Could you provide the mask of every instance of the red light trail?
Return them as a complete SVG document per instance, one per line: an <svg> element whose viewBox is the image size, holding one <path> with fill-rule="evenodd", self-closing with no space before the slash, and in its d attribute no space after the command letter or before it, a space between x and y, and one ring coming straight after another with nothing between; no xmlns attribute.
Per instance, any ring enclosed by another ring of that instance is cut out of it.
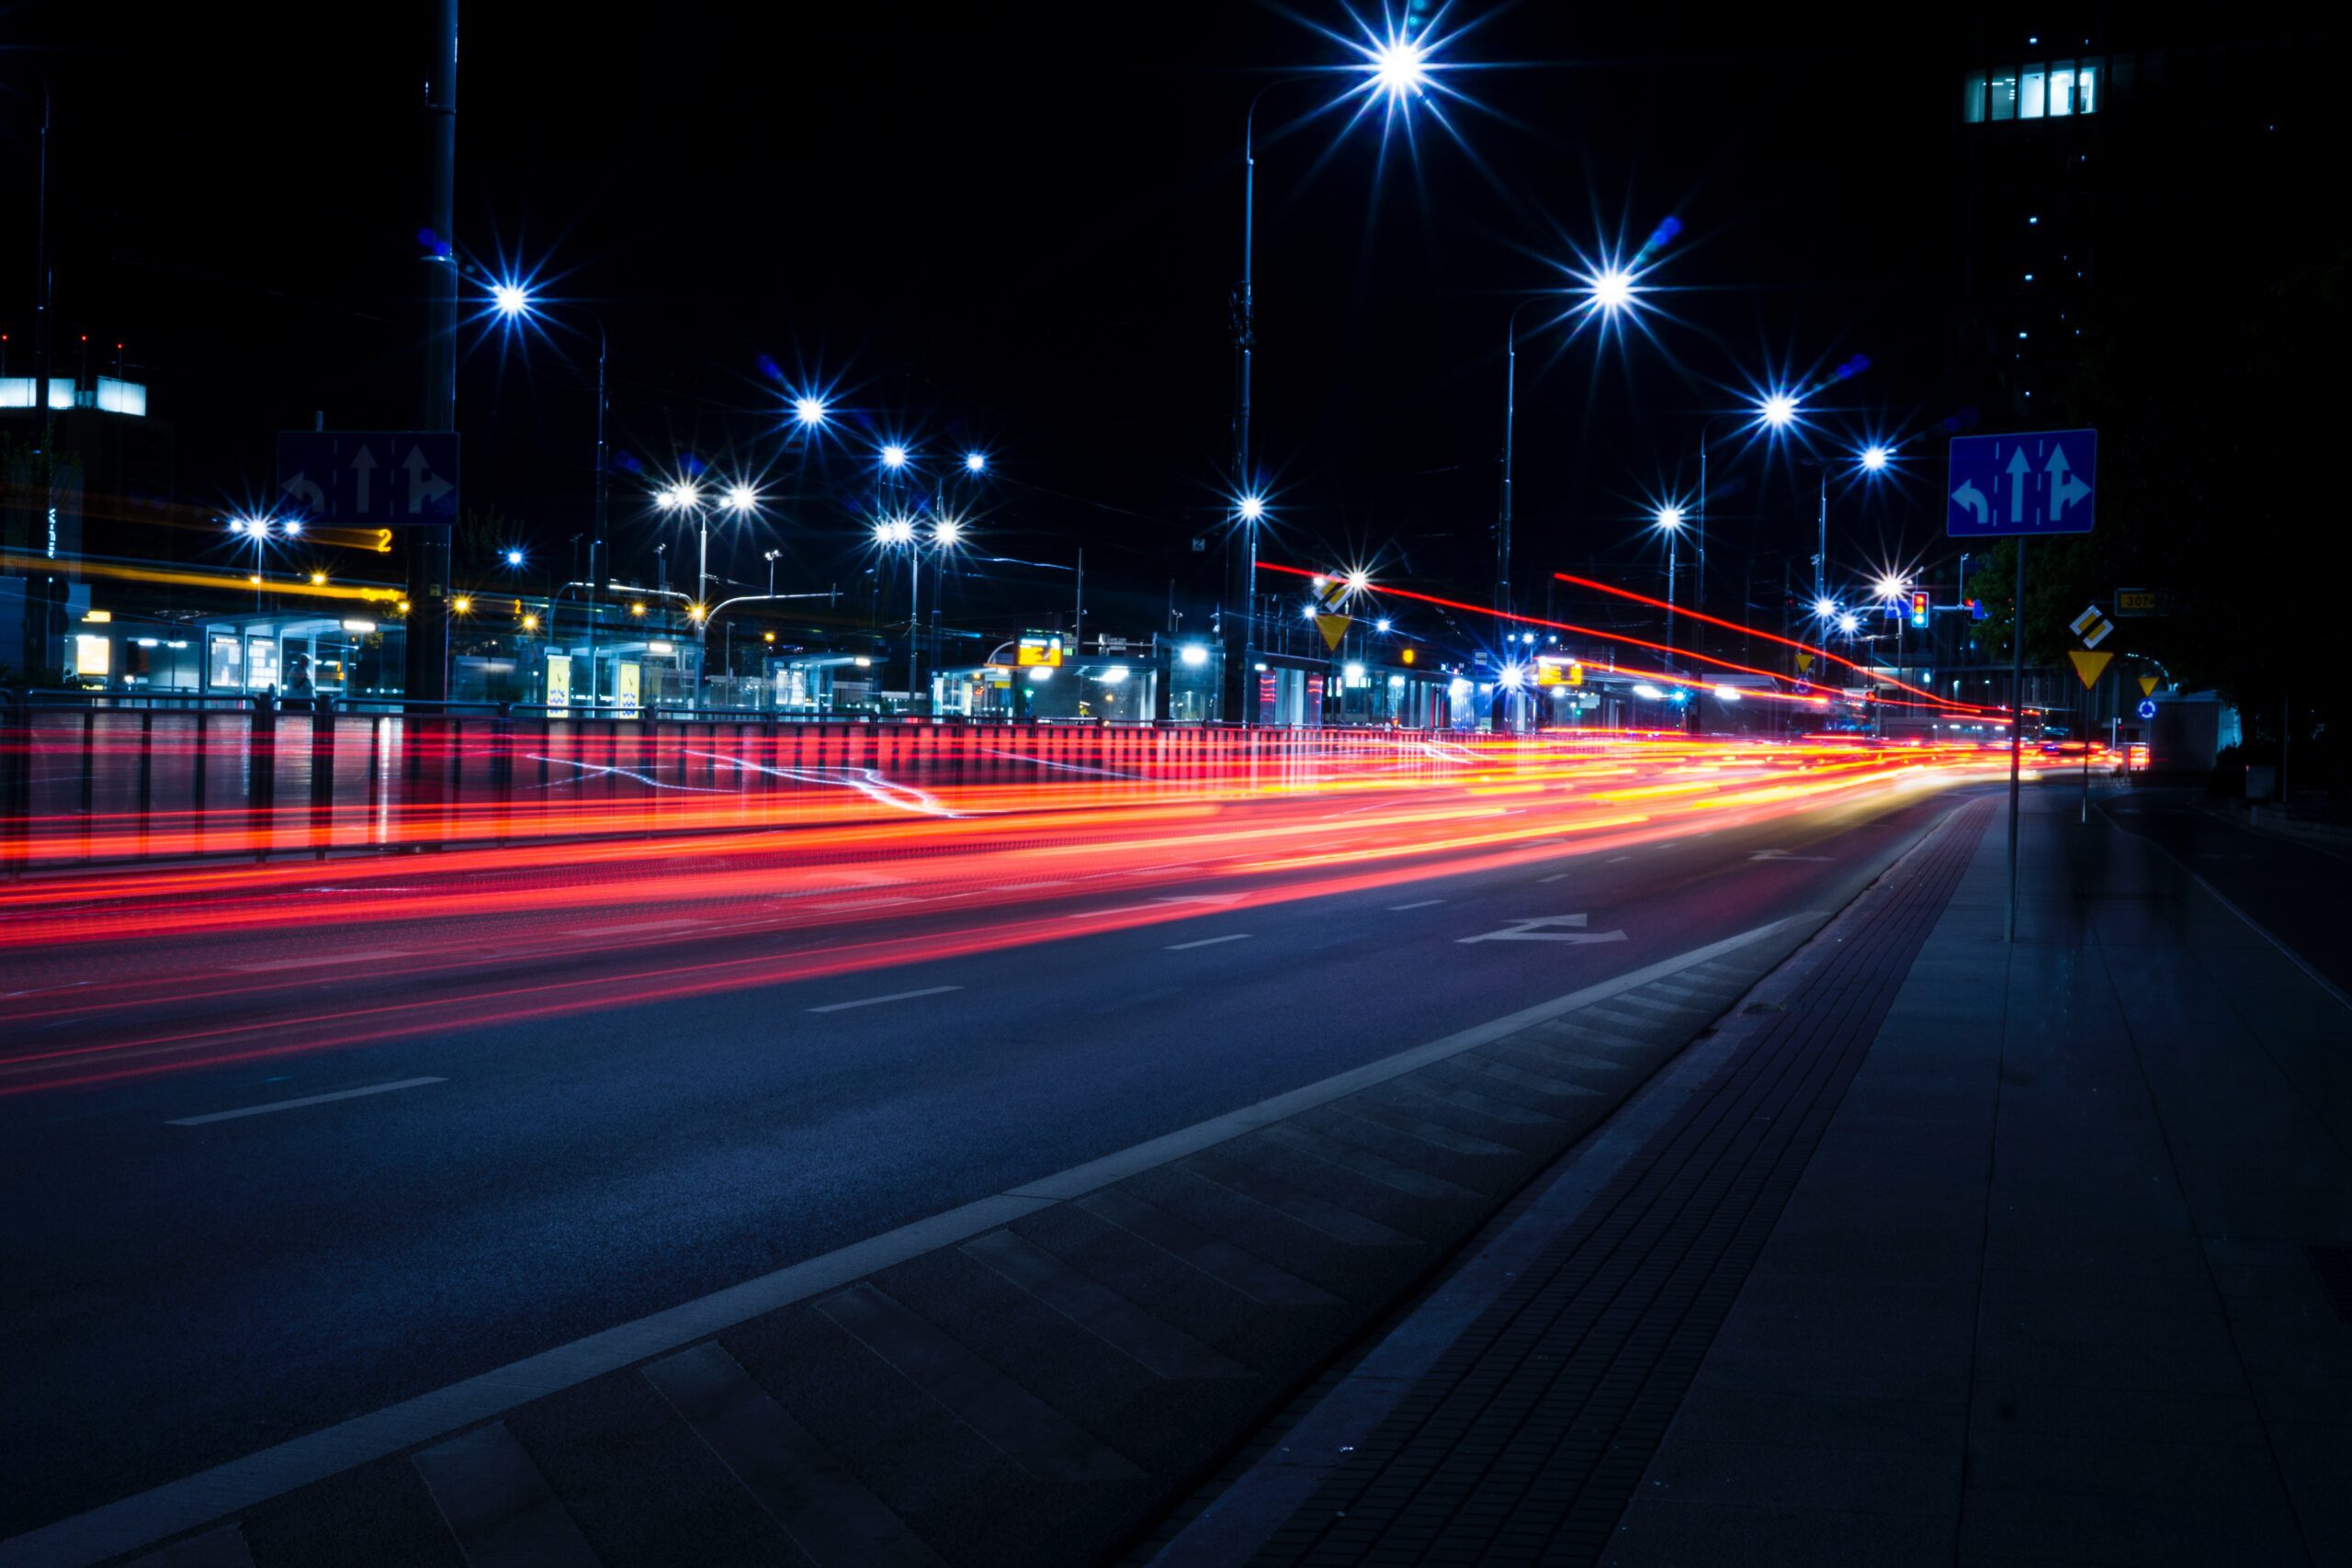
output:
<svg viewBox="0 0 2352 1568"><path fill-rule="evenodd" d="M607 813L513 813L436 852L39 874L0 890L0 1096L458 1030L494 1036L503 1023L821 977L1180 919L1207 908L1247 909L1544 860L1817 809L1877 809L1886 792L1997 775L2006 755L1991 748L1635 737L1574 731L1502 741L1360 732L1346 745L1268 754L1238 732L1205 733L1164 767L1136 762L1092 730L1056 759L1113 774L1054 773L1046 783L952 783L951 755L1005 745L1001 736L944 737L897 775L766 794L763 774L734 769L727 795L684 794L682 816L641 820L628 838L556 840L559 831L616 826ZM447 819L434 810L408 818L389 841L412 844ZM887 804L900 791L922 796L928 810Z"/></svg>

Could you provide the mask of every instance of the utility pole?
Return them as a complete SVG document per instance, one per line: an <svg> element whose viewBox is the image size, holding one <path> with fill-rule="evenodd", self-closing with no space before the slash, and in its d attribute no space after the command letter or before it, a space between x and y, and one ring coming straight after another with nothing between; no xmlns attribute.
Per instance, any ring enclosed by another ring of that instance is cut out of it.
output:
<svg viewBox="0 0 2352 1568"><path fill-rule="evenodd" d="M428 432L455 431L458 260L454 243L455 167L458 0L438 0L424 104L430 146L429 243L425 256L424 381L421 424ZM408 547L408 582L411 611L406 644L405 693L412 700L440 701L447 698L449 620L450 527L445 524L411 527Z"/></svg>

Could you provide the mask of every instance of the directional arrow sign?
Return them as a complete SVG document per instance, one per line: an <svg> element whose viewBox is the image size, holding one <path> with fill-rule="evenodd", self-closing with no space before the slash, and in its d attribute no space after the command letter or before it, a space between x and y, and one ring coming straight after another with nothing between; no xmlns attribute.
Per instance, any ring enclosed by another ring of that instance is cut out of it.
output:
<svg viewBox="0 0 2352 1568"><path fill-rule="evenodd" d="M1955 537L2087 533L2093 531L2097 432L2080 430L1954 438L1951 443L1947 489L1947 534Z"/></svg>
<svg viewBox="0 0 2352 1568"><path fill-rule="evenodd" d="M1589 916L1578 913L1554 917L1537 917L1514 920L1501 930L1456 940L1463 944L1498 941L1533 941L1589 944L1623 942L1626 934L1621 930L1595 932L1585 930Z"/></svg>
<svg viewBox="0 0 2352 1568"><path fill-rule="evenodd" d="M2094 685L2114 655L2108 652L2098 652L2084 649L2068 650L2068 655L2084 687L2087 690Z"/></svg>
<svg viewBox="0 0 2352 1568"><path fill-rule="evenodd" d="M458 514L458 436L453 433L282 432L278 439L279 491L287 507L305 522L345 526L447 525Z"/></svg>

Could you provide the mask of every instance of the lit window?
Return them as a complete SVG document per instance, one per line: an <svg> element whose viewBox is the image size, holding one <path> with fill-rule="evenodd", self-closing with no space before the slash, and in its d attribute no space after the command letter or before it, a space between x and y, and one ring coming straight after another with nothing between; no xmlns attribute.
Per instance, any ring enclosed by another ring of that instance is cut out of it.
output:
<svg viewBox="0 0 2352 1568"><path fill-rule="evenodd" d="M1965 83L1963 107L1963 122L1972 124L1982 122L1985 117L1986 78L1983 73L1970 74Z"/></svg>
<svg viewBox="0 0 2352 1568"><path fill-rule="evenodd" d="M2045 67L2039 64L2028 65L2022 73L2018 118L2030 119L2044 118L2046 106L2047 75Z"/></svg>
<svg viewBox="0 0 2352 1568"><path fill-rule="evenodd" d="M2051 67L2048 88L2048 114L2054 118L2071 115L2075 106L2075 84L2074 62L2061 60Z"/></svg>
<svg viewBox="0 0 2352 1568"><path fill-rule="evenodd" d="M2083 62L2076 72L2076 112L2086 115L2097 112L2098 105L2095 90L2100 62L2095 60Z"/></svg>
<svg viewBox="0 0 2352 1568"><path fill-rule="evenodd" d="M1994 121L2007 121L2015 118L2017 109L2018 80L2013 73L1994 76L1989 83L1989 118Z"/></svg>

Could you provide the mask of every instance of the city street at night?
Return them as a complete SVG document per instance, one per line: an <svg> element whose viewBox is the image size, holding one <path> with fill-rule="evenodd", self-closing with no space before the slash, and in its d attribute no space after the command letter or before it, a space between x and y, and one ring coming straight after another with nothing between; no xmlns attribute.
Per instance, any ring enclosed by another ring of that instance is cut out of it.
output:
<svg viewBox="0 0 2352 1568"><path fill-rule="evenodd" d="M1967 16L1627 12L1427 0L1193 6L1137 42L1101 7L673 8L620 29L448 0L312 16L29 0L1 21L0 742L0 1568L1326 1568L1359 1564L2352 1564L2352 788L2333 638L2324 475L2278 465L2331 452L2352 236L2329 188L2337 30L2289 12L2221 19L2003 4Z"/></svg>

